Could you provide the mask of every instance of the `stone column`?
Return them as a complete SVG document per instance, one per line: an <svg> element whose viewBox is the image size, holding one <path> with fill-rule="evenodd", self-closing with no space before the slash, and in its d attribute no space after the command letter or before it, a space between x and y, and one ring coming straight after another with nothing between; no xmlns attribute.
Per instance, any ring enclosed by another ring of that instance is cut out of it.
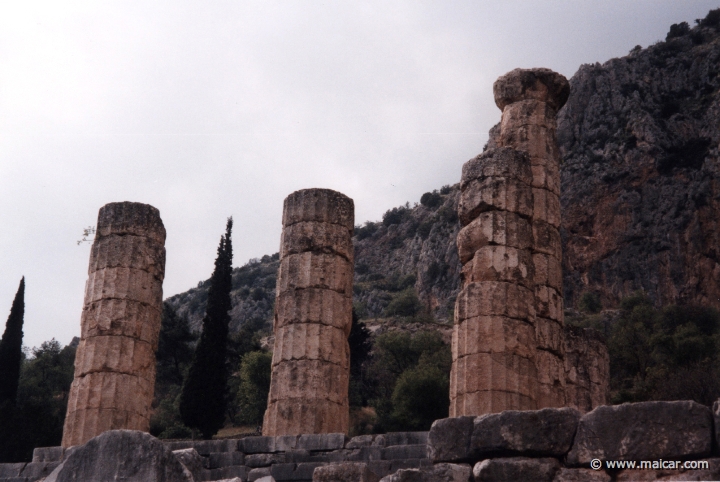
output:
<svg viewBox="0 0 720 482"><path fill-rule="evenodd" d="M339 192L325 189L307 189L294 192L285 199L274 317L274 331L275 337L270 390L263 425L263 435L285 435L348 432L349 426L349 348L348 341L352 320L352 288L354 268L354 248L351 240L354 227L354 201Z"/></svg>
<svg viewBox="0 0 720 482"><path fill-rule="evenodd" d="M564 350L563 333L562 256L560 234L560 160L556 137L556 114L567 100L570 90L566 77L547 69L516 69L499 78L493 85L495 102L502 111L502 118L498 146L507 146L526 153L529 158L532 172L532 221L533 244L531 248L535 275L535 322L537 349L536 357L538 380L537 408L565 406Z"/></svg>
<svg viewBox="0 0 720 482"><path fill-rule="evenodd" d="M162 286L165 264L165 230L157 208L141 203L122 202L108 204L100 208L95 239L91 251L81 322L81 339L76 353L74 378L70 391L62 443L63 447L79 445L108 430L123 429L148 431L150 410L154 392L156 352L161 321L162 301Z"/></svg>
<svg viewBox="0 0 720 482"><path fill-rule="evenodd" d="M453 360L450 387L450 416L477 415L508 410L527 410L536 408L536 391L534 307L531 216L533 207L530 162L525 154L510 148L497 148L488 150L463 166L458 211L462 227L456 239L462 265L462 287L456 302L452 349Z"/></svg>

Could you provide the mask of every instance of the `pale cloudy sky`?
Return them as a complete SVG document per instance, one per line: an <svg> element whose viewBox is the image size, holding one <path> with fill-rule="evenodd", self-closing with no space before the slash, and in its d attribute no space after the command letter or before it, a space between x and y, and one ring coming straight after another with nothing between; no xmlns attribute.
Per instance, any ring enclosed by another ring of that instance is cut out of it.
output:
<svg viewBox="0 0 720 482"><path fill-rule="evenodd" d="M340 191L355 199L356 223L379 219L387 208L418 201L423 192L458 182L462 163L480 152L500 114L492 99L492 81L515 67L548 67L570 77L582 63L602 62L663 39L671 24L704 17L710 9L720 7L720 0L643 0L307 1L34 1L0 0L0 330L3 326L21 275L26 277L25 344L32 347L53 337L65 344L78 334L90 245L76 245L84 227L96 224L97 211L104 203L127 200L152 204L159 209L168 233L165 296L185 291L210 276L217 245L227 217L234 216L235 266L278 250L283 198L293 190L320 186Z"/></svg>

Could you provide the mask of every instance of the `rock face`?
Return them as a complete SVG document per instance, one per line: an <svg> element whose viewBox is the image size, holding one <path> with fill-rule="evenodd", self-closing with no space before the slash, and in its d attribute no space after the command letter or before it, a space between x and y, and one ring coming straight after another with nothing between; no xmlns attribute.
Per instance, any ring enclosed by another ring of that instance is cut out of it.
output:
<svg viewBox="0 0 720 482"><path fill-rule="evenodd" d="M352 200L340 193L325 189L307 189L292 193L285 199L274 322L274 345L270 391L263 426L263 435L287 435L347 432L349 427L348 385L349 379L349 346L347 341L352 321L352 287L354 264L352 237L354 222L354 205Z"/></svg>
<svg viewBox="0 0 720 482"><path fill-rule="evenodd" d="M603 64L583 65L570 81L572 92L567 103L558 115L558 139L563 160L562 192L565 300L572 307L584 292L597 292L606 308L615 306L622 297L642 288L658 305L681 303L720 306L720 150L720 29L717 23L703 21L700 25L644 49L634 49L628 56L611 60Z"/></svg>
<svg viewBox="0 0 720 482"><path fill-rule="evenodd" d="M63 447L79 445L106 431L115 429L148 430L151 404L153 399L157 345L161 321L162 291L165 263L165 229L157 209L146 204L123 202L107 204L100 209L95 240L90 255L89 272L81 321L81 339L76 353L74 378L70 391L62 443Z"/></svg>
<svg viewBox="0 0 720 482"><path fill-rule="evenodd" d="M119 480L130 482L194 482L191 474L162 442L146 433L127 430L112 430L94 438L87 443L75 449L55 471L46 478L45 482L102 481Z"/></svg>

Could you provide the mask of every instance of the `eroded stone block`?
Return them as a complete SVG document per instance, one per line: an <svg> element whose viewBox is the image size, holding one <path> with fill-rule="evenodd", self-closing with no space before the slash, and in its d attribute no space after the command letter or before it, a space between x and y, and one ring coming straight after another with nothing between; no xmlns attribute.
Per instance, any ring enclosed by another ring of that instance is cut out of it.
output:
<svg viewBox="0 0 720 482"><path fill-rule="evenodd" d="M534 264L530 250L519 250L514 247L490 245L482 247L476 251L474 257L465 264L462 269L463 283L469 283L487 281L503 281L523 286L529 289L534 289Z"/></svg>
<svg viewBox="0 0 720 482"><path fill-rule="evenodd" d="M456 303L456 319L460 321L475 317L495 315L518 319L532 322L535 316L534 297L533 292L526 288L512 283L493 281L472 282L464 286L458 295Z"/></svg>
<svg viewBox="0 0 720 482"><path fill-rule="evenodd" d="M459 231L457 238L458 253L462 264L471 260L477 250L488 245L501 245L523 250L530 248L533 244L532 229L528 220L512 212L492 210L482 213Z"/></svg>
<svg viewBox="0 0 720 482"><path fill-rule="evenodd" d="M458 215L463 226L465 226L483 212L494 210L509 211L527 217L532 215L533 208L532 187L516 180L497 177L492 177L479 180L473 180L468 183L465 190L461 192L458 207Z"/></svg>

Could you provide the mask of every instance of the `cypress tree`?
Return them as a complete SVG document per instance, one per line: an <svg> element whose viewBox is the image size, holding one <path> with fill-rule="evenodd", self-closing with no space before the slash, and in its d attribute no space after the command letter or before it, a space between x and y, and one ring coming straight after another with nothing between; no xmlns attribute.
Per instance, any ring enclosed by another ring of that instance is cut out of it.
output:
<svg viewBox="0 0 720 482"><path fill-rule="evenodd" d="M24 299L25 283L23 276L13 302L4 333L0 342L0 403L8 401L14 404L16 399L22 358L22 348L24 312Z"/></svg>
<svg viewBox="0 0 720 482"><path fill-rule="evenodd" d="M187 377L183 386L180 401L180 412L184 425L199 430L205 439L210 439L224 424L227 402L228 369L226 363L226 356L231 304L230 293L232 286L232 250L231 233L233 222L231 217L227 222L225 235L221 238L208 293L206 313L203 319L203 329Z"/></svg>

